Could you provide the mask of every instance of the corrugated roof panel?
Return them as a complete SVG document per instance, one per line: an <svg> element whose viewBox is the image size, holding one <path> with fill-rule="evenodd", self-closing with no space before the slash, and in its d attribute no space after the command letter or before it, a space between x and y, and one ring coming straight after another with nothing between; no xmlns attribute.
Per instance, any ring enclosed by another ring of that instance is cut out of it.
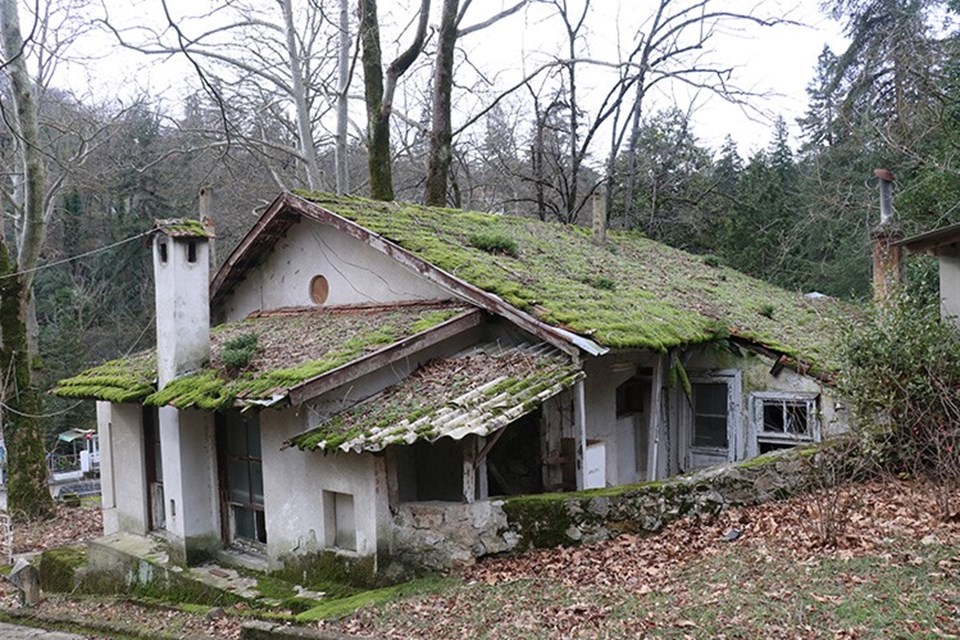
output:
<svg viewBox="0 0 960 640"><path fill-rule="evenodd" d="M393 444L411 444L419 440L433 441L446 437L458 440L468 435L486 436L534 410L547 400L585 376L566 356L542 347L521 346L505 348L487 345L458 356L429 362L402 381L350 408L329 417L323 424L292 439L291 444L303 449L355 451L379 451Z"/></svg>

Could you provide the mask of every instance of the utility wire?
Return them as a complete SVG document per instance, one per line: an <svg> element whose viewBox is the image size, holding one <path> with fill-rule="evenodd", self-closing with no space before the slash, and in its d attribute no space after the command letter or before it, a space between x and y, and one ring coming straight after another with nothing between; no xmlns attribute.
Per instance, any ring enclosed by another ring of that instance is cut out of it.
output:
<svg viewBox="0 0 960 640"><path fill-rule="evenodd" d="M96 249L41 265L31 269L23 270L0 276L0 279L5 279L15 277L68 263L83 258L87 257L112 249L116 247L142 238L152 233L152 229L130 237Z"/></svg>

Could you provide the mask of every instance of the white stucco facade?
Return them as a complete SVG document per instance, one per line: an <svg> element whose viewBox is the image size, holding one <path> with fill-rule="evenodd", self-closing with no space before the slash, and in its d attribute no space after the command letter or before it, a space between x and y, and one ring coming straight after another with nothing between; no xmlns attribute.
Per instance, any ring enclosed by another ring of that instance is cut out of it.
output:
<svg viewBox="0 0 960 640"><path fill-rule="evenodd" d="M329 293L324 306L359 304L378 304L409 301L447 299L451 297L450 293L359 240L333 228L308 219L304 219L292 226L258 267L250 272L225 302L225 321L241 320L252 311L315 305L311 295L311 282L315 276L323 276L328 283Z"/></svg>
<svg viewBox="0 0 960 640"><path fill-rule="evenodd" d="M144 456L144 434L142 420L143 409L140 405L97 402L97 416L101 455L101 483L104 532L108 535L121 531L141 535L147 534L149 528L145 463Z"/></svg>

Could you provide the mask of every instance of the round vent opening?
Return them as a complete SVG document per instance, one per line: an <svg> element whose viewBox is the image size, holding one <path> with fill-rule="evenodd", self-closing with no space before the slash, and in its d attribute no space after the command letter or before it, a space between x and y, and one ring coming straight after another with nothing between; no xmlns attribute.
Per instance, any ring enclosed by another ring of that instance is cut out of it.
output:
<svg viewBox="0 0 960 640"><path fill-rule="evenodd" d="M326 278L321 275L315 275L310 282L310 296L312 301L316 304L321 305L325 303L329 294L329 284Z"/></svg>

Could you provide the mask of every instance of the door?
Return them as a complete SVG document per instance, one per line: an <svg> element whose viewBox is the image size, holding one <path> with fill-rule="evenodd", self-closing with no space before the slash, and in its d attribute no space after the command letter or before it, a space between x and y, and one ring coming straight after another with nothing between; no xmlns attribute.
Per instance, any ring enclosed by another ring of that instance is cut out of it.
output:
<svg viewBox="0 0 960 640"><path fill-rule="evenodd" d="M220 489L224 542L229 545L238 542L265 544L267 540L264 512L262 459L259 417L253 413L242 414L237 411L228 411L217 416L217 443L220 466Z"/></svg>
<svg viewBox="0 0 960 640"><path fill-rule="evenodd" d="M718 465L736 459L740 416L740 382L739 371L691 378L690 397L684 403L684 471Z"/></svg>
<svg viewBox="0 0 960 640"><path fill-rule="evenodd" d="M144 449L146 473L148 517L150 531L165 530L165 510L163 480L162 449L159 430L158 411L156 407L143 407L142 419L144 431Z"/></svg>

